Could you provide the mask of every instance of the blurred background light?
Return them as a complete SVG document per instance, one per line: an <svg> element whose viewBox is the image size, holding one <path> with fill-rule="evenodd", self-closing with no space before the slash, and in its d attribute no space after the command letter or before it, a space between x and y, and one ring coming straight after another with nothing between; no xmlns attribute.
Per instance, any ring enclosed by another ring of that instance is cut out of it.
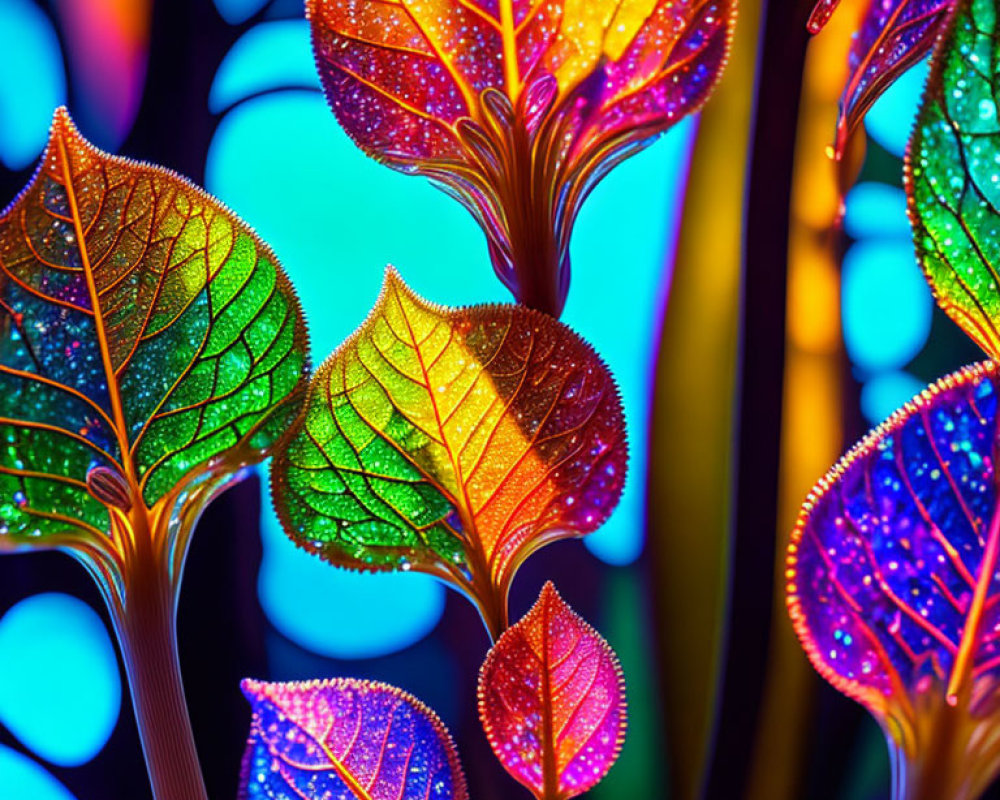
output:
<svg viewBox="0 0 1000 800"><path fill-rule="evenodd" d="M435 627L443 611L445 589L432 578L420 575L392 573L359 573L335 568L313 555L291 545L270 509L270 500L265 491L265 511L262 521L262 539L266 555L261 566L258 589L260 601L270 621L279 632L300 646L314 653L333 658L372 658L404 648L425 636Z"/></svg>
<svg viewBox="0 0 1000 800"><path fill-rule="evenodd" d="M77 800L74 796L55 778L40 766L27 757L6 746L0 745L0 789L3 797L13 800Z"/></svg>
<svg viewBox="0 0 1000 800"><path fill-rule="evenodd" d="M0 121L0 162L11 170L19 170L31 164L40 154L47 140L48 129L54 108L66 102L66 82L61 51L54 27L44 12L29 0L3 0L0 4Z"/></svg>
<svg viewBox="0 0 1000 800"><path fill-rule="evenodd" d="M848 193L845 199L844 231L853 239L872 238L898 238L910 241L911 232L906 210L906 194L901 188L873 181L856 184Z"/></svg>
<svg viewBox="0 0 1000 800"><path fill-rule="evenodd" d="M213 0L216 8L225 21L233 25L244 22L267 5L270 0Z"/></svg>
<svg viewBox="0 0 1000 800"><path fill-rule="evenodd" d="M925 388L925 383L905 371L895 370L878 374L866 381L862 387L860 400L862 413L872 424L880 423Z"/></svg>
<svg viewBox="0 0 1000 800"><path fill-rule="evenodd" d="M921 97L928 73L928 59L924 59L901 75L870 108L865 118L865 127L868 134L885 149L897 157L902 157L919 108Z"/></svg>
<svg viewBox="0 0 1000 800"><path fill-rule="evenodd" d="M145 84L153 0L53 0L65 44L73 90L73 118L90 140L100 147L112 152L116 151L131 129L137 115Z"/></svg>
<svg viewBox="0 0 1000 800"><path fill-rule="evenodd" d="M933 303L930 291L914 258L912 243L907 239L885 241L865 240L851 246L844 259L842 269L842 311L844 343L852 363L864 373L899 367L907 363L923 348L930 331Z"/></svg>
<svg viewBox="0 0 1000 800"><path fill-rule="evenodd" d="M62 766L76 766L91 760L105 745L119 717L122 693L118 665L111 639L100 617L83 601L60 592L32 595L10 608L0 620L0 722L27 747L47 761ZM34 798L35 794L10 792L0 773L0 797Z"/></svg>
<svg viewBox="0 0 1000 800"><path fill-rule="evenodd" d="M309 39L308 23L302 18L261 23L247 31L230 49L217 71L210 92L208 104L210 112L219 113L235 103L278 86L285 88L309 88L320 89L319 79L308 43Z"/></svg>

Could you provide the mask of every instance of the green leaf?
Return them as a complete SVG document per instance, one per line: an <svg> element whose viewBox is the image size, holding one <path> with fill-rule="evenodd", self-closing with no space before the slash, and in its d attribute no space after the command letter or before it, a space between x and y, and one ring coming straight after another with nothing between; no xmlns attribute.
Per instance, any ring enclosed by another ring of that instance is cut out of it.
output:
<svg viewBox="0 0 1000 800"><path fill-rule="evenodd" d="M926 94L909 147L906 172L909 203L917 254L940 306L993 358L1000 356L1000 257L996 248L1000 238L1000 123L997 118L998 34L995 4L989 0L962 1L933 61Z"/></svg>
<svg viewBox="0 0 1000 800"><path fill-rule="evenodd" d="M272 465L273 496L285 530L296 543L336 565L368 570L421 570L450 581L476 601L494 635L506 627L506 593L516 569L530 553L552 540L594 532L612 511L621 493L626 473L626 445L622 410L611 375L592 349L571 330L548 315L518 306L478 306L462 309L441 308L418 298L391 269L379 301L366 323L314 374L303 428Z"/></svg>
<svg viewBox="0 0 1000 800"><path fill-rule="evenodd" d="M141 537L153 543L159 558L173 559L178 515L188 515L186 530L207 498L245 465L261 460L299 414L307 369L305 326L296 296L273 254L244 223L203 191L167 170L107 155L85 142L63 109L57 110L47 151L31 183L0 218L0 544L58 547L105 556L124 574Z"/></svg>

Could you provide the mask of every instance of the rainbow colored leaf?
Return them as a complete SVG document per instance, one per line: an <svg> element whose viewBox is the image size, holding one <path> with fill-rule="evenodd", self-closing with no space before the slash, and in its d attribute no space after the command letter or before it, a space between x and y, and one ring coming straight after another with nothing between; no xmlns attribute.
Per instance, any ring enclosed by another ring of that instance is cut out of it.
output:
<svg viewBox="0 0 1000 800"><path fill-rule="evenodd" d="M261 460L299 412L305 383L306 349L304 325L296 297L273 255L250 229L212 198L170 171L107 155L85 142L62 108L55 115L49 145L33 181L0 217L0 540L0 547L64 547L97 568L114 587L126 582L134 558L151 550L177 580L189 531L201 507L245 465Z"/></svg>
<svg viewBox="0 0 1000 800"><path fill-rule="evenodd" d="M531 790L538 800L564 800L582 794L601 781L616 760L624 741L627 725L625 687L618 659L605 640L566 604L550 582L544 586L537 602L526 615L502 635L486 658L479 676L479 715L494 752L512 776Z"/></svg>
<svg viewBox="0 0 1000 800"><path fill-rule="evenodd" d="M241 685L253 708L251 731L243 761L239 800L315 800L339 798L355 800L468 800L465 780L453 740L435 713L407 693L389 685L353 679L338 679L321 681L274 683L246 680Z"/></svg>
<svg viewBox="0 0 1000 800"><path fill-rule="evenodd" d="M945 25L955 0L870 0L862 19L860 28L853 38L848 58L848 80L841 98L834 150L837 158L843 157L850 137L872 105L902 73L919 61L930 51ZM809 28L814 34L821 30L837 7L839 0L818 0L809 21Z"/></svg>
<svg viewBox="0 0 1000 800"><path fill-rule="evenodd" d="M817 485L804 504L787 552L787 606L796 631L813 665L837 689L864 705L880 722L896 755L897 779L910 787L906 798L975 798L1000 770L1000 743L995 734L1000 718L1000 511L997 500L997 401L1000 379L995 365L988 361L953 374L929 387L856 446Z"/></svg>
<svg viewBox="0 0 1000 800"><path fill-rule="evenodd" d="M607 518L620 496L625 479L627 452L622 411L612 377L592 349L567 327L546 315L520 306L478 306L453 310L422 301L389 269L379 301L366 322L314 374L303 428L272 465L273 496L284 529L297 544L334 564L364 570L421 570L455 584L477 603L494 637L506 627L506 595L515 570L532 551L555 539L591 533Z"/></svg>
<svg viewBox="0 0 1000 800"><path fill-rule="evenodd" d="M997 81L1000 71L996 53L1000 40L993 2L962 2L956 11L955 20L934 59L925 96L909 146L906 165L906 183L917 254L937 300L950 317L993 358L1000 357L1000 291L998 285L1000 226L1000 125L997 118Z"/></svg>
<svg viewBox="0 0 1000 800"><path fill-rule="evenodd" d="M495 271L520 301L558 315L565 300L569 278L568 246L573 221L586 195L608 170L705 102L724 66L735 16L735 0L646 0L634 4L604 0L498 0L308 0L317 65L331 106L342 125L364 151L395 168L432 177L469 209L486 231Z"/></svg>

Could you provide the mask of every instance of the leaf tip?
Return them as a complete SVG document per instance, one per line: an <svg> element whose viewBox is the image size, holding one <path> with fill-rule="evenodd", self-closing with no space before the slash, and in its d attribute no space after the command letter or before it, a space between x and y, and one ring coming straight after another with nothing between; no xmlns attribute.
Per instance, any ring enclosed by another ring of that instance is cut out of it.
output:
<svg viewBox="0 0 1000 800"><path fill-rule="evenodd" d="M386 265L378 306L382 305L391 296L404 299L420 307L429 307L433 305L427 301L415 292L406 282L397 268L390 263Z"/></svg>
<svg viewBox="0 0 1000 800"><path fill-rule="evenodd" d="M547 605L553 603L560 605L567 605L556 588L552 580L547 580L542 588L538 599L535 605L543 604Z"/></svg>
<svg viewBox="0 0 1000 800"><path fill-rule="evenodd" d="M89 142L83 137L72 118L66 105L60 105L54 110L51 124L50 125L50 142L55 141L74 141L89 145Z"/></svg>
<svg viewBox="0 0 1000 800"><path fill-rule="evenodd" d="M263 681L251 678L244 678L240 683L240 688L247 700L252 703L263 696L267 684Z"/></svg>

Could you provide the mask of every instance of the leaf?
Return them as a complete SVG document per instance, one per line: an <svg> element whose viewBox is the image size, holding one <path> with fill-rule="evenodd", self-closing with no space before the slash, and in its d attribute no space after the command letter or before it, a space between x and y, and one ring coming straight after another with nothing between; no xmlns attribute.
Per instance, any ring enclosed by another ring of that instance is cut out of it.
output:
<svg viewBox="0 0 1000 800"><path fill-rule="evenodd" d="M587 792L605 776L621 752L626 732L626 704L624 679L617 657L605 640L564 602L551 582L547 582L530 612L501 636L483 663L479 679L479 714L491 746L507 771L541 800L563 800Z"/></svg>
<svg viewBox="0 0 1000 800"><path fill-rule="evenodd" d="M812 664L834 687L864 705L879 721L912 770L907 779L918 783L923 767L939 776L951 771L964 787L937 785L939 791L906 797L975 797L969 785L985 786L1000 767L995 733L1000 707L1000 627L1000 563L1000 510L997 503L997 395L1000 379L995 365L989 361L948 376L929 387L851 450L817 485L804 503L787 552L787 604L794 627Z"/></svg>
<svg viewBox="0 0 1000 800"><path fill-rule="evenodd" d="M955 20L934 59L923 104L909 146L906 163L906 185L917 255L940 306L992 358L1000 357L1000 300L996 243L1000 237L1000 184L997 177L997 164L1000 157L1000 127L997 120L998 30L993 2L963 2L957 10Z"/></svg>
<svg viewBox="0 0 1000 800"><path fill-rule="evenodd" d="M844 156L849 139L868 110L902 73L919 61L930 51L946 23L954 4L954 0L870 0L861 22L861 26L853 38L848 58L848 79L841 98L834 151L838 160ZM818 0L809 21L809 28L814 34L821 30L837 7L840 0Z"/></svg>
<svg viewBox="0 0 1000 800"><path fill-rule="evenodd" d="M96 562L112 585L129 573L131 560L151 548L178 582L186 538L201 506L245 465L261 460L299 413L305 381L307 336L298 302L274 255L247 227L209 195L168 170L107 155L83 140L63 108L55 113L49 145L33 181L0 217L0 441L0 545L63 548Z"/></svg>
<svg viewBox="0 0 1000 800"><path fill-rule="evenodd" d="M366 570L420 570L457 585L476 601L494 636L506 627L506 594L515 570L530 553L552 540L594 532L613 510L624 485L627 457L623 415L613 380L596 353L568 328L545 314L517 306L478 306L453 310L422 301L389 269L380 299L366 322L317 370L311 385L304 427L272 464L272 489L278 515L288 535L299 545L336 565Z"/></svg>
<svg viewBox="0 0 1000 800"><path fill-rule="evenodd" d="M244 680L241 687L254 709L250 735L242 766L239 799L268 798L294 800L337 798L357 800L468 800L465 779L453 740L434 712L407 693L387 684L351 679L280 683Z"/></svg>
<svg viewBox="0 0 1000 800"><path fill-rule="evenodd" d="M608 170L705 102L725 63L736 9L733 0L642 0L626 4L609 0L501 0L495 3L478 0L309 0L307 7L318 69L330 104L342 125L365 152L400 170L433 177L470 210L486 231L496 272L521 301L558 315L565 300L569 277L568 245L573 221L586 195Z"/></svg>

